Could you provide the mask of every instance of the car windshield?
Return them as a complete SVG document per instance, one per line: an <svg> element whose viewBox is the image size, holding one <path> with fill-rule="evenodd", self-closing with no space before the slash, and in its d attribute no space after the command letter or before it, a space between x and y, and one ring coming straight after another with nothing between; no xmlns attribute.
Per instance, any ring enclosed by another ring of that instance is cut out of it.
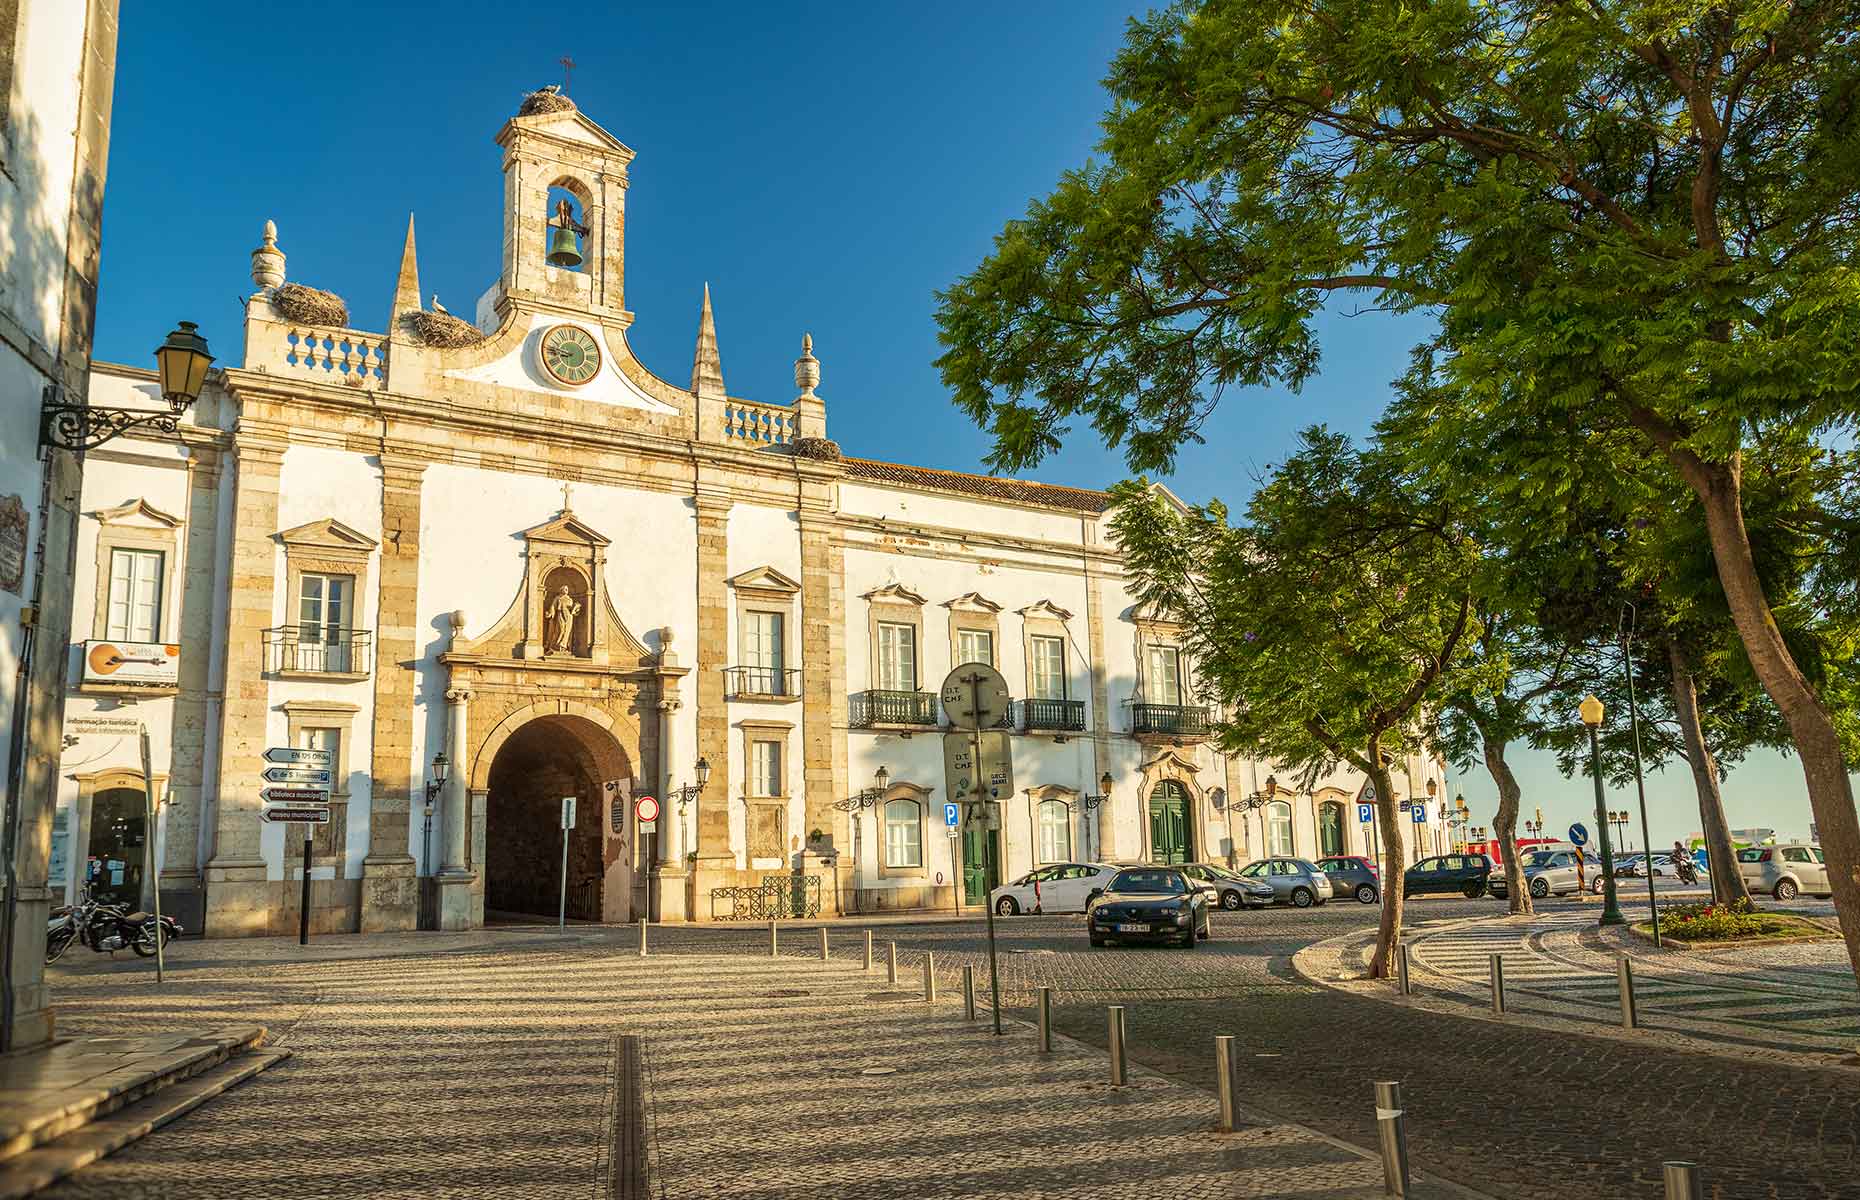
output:
<svg viewBox="0 0 1860 1200"><path fill-rule="evenodd" d="M1126 870L1120 872L1112 881L1108 891L1132 893L1182 894L1185 890L1182 876L1175 871L1165 870Z"/></svg>

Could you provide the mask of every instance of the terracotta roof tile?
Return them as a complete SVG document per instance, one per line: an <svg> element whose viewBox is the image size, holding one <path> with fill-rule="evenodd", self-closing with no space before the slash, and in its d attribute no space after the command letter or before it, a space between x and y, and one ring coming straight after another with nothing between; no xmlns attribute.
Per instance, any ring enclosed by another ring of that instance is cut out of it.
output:
<svg viewBox="0 0 1860 1200"><path fill-rule="evenodd" d="M847 457L843 465L848 476L876 482L889 483L1080 512L1102 513L1112 506L1111 497L1105 492L1029 481L909 466L879 461Z"/></svg>

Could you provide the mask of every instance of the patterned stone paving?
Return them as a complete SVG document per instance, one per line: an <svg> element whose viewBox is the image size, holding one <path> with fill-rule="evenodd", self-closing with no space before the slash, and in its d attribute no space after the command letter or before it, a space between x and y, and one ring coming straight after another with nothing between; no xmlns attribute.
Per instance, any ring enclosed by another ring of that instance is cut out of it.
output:
<svg viewBox="0 0 1860 1200"><path fill-rule="evenodd" d="M329 957L292 965L264 945L244 964L236 948L207 944L210 965L179 964L164 989L126 965L59 974L61 1022L68 1031L240 1018L265 1022L294 1056L283 1065L43 1194L55 1200L82 1198L555 1197L603 1195L598 1169L611 1136L606 1109L617 1033L643 1036L654 1104L651 1139L665 1197L1120 1197L1159 1189L1201 1196L1369 1197L1381 1194L1380 1166L1362 1153L1257 1112L1233 1135L1216 1134L1211 1094L1136 1068L1128 1088L1110 1089L1104 1053L1063 1039L1052 1056L1040 1056L1024 1027L998 1039L963 1019L959 991L926 1006L909 972L894 989L848 960L823 964L748 952L689 952L638 958L623 931L572 932L561 942L402 957ZM1467 1195L1429 1183L1418 1196Z"/></svg>

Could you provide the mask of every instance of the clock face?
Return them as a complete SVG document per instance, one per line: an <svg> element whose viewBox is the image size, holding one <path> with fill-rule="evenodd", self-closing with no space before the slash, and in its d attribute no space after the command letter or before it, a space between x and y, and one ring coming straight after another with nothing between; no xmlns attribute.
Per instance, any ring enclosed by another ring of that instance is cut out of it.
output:
<svg viewBox="0 0 1860 1200"><path fill-rule="evenodd" d="M592 379L599 370L601 359L600 348L595 338L583 328L570 325L557 325L546 332L541 343L541 361L550 375L564 384L578 386Z"/></svg>

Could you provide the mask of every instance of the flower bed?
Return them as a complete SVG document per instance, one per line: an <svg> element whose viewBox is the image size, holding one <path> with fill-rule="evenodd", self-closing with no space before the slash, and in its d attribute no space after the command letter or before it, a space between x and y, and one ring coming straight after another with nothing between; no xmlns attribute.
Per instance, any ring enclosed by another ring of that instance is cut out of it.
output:
<svg viewBox="0 0 1860 1200"><path fill-rule="evenodd" d="M1792 915L1760 912L1749 900L1741 899L1728 904L1692 904L1663 908L1661 912L1661 933L1666 937L1685 942L1719 942L1781 938L1824 937L1832 936L1825 928ZM1641 932L1651 933L1651 924L1636 926Z"/></svg>

